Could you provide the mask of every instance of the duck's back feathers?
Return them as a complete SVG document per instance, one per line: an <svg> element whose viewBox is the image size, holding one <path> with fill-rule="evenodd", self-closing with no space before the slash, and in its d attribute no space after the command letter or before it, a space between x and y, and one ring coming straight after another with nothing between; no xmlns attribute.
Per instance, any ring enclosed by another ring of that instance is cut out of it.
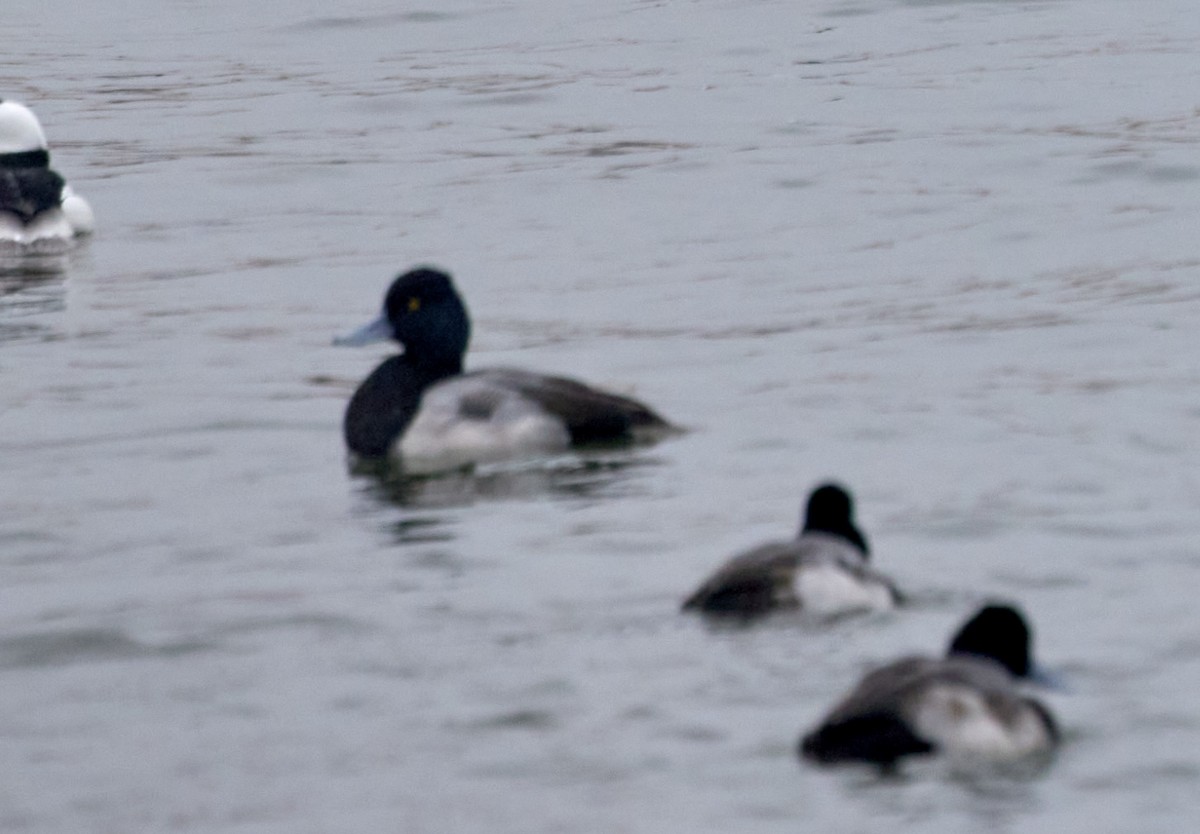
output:
<svg viewBox="0 0 1200 834"><path fill-rule="evenodd" d="M496 384L520 393L560 420L569 434L571 443L576 445L597 442L634 439L643 434L670 430L671 425L648 407L634 399L589 386L571 379L508 368L499 368L480 372Z"/></svg>
<svg viewBox="0 0 1200 834"><path fill-rule="evenodd" d="M448 375L440 373L427 376L403 355L387 359L362 383L348 405L343 429L349 448L360 456L375 458L393 455L411 472L458 468L469 464L539 453L554 453L585 441L632 440L644 429L668 428L668 424L641 403L570 380L512 369L495 369Z"/></svg>
<svg viewBox="0 0 1200 834"><path fill-rule="evenodd" d="M823 764L853 761L890 765L903 756L937 752L997 760L1015 759L1049 749L1059 740L1056 723L1043 705L1019 692L1014 679L1001 665L980 657L954 656L941 659L914 657L902 659L871 672L835 707L816 729L801 739L800 754Z"/></svg>
<svg viewBox="0 0 1200 834"><path fill-rule="evenodd" d="M778 542L765 544L735 556L720 568L683 602L683 610L696 610L716 614L760 615L780 607L795 607L797 603L792 585L792 578L799 559L798 542Z"/></svg>
<svg viewBox="0 0 1200 834"><path fill-rule="evenodd" d="M857 610L883 610L893 607L900 598L890 580L867 566L862 552L840 536L810 531L791 541L765 544L731 558L684 601L683 608L714 614L762 615L776 609L799 608L822 616Z"/></svg>
<svg viewBox="0 0 1200 834"><path fill-rule="evenodd" d="M912 699L937 662L927 658L912 657L900 660L871 672L830 712L817 729L805 736L801 743L801 754L825 764L855 760L888 764L905 755L933 752L932 744L914 733L908 712Z"/></svg>

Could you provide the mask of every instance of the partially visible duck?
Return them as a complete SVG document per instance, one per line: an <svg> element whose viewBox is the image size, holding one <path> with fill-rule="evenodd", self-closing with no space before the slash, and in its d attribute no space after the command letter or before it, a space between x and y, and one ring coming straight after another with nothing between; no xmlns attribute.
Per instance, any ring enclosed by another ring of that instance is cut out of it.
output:
<svg viewBox="0 0 1200 834"><path fill-rule="evenodd" d="M826 616L852 612L892 609L901 597L891 581L868 566L869 545L855 522L853 502L848 492L838 484L826 483L813 490L808 499L803 525L796 539L764 544L732 557L683 602L683 609L716 615L756 616L778 609L798 609Z"/></svg>
<svg viewBox="0 0 1200 834"><path fill-rule="evenodd" d="M42 127L31 109L15 101L0 99L0 246L35 251L61 251L78 236L90 233L94 227L93 213L87 202L73 192L60 175L50 168L50 155Z"/></svg>
<svg viewBox="0 0 1200 834"><path fill-rule="evenodd" d="M1055 719L1045 705L1023 693L1020 682L1036 677L1030 649L1031 633L1023 614L1009 605L986 605L955 634L945 658L907 657L870 672L800 744L800 755L817 763L864 762L889 767L906 756L938 754L987 760L1015 760L1046 752L1056 747L1060 736Z"/></svg>
<svg viewBox="0 0 1200 834"><path fill-rule="evenodd" d="M641 402L569 379L509 368L464 372L463 363L470 335L469 315L448 273L422 266L398 276L386 293L382 316L349 335L335 340L335 344L360 345L392 338L402 344L405 351L382 362L356 390L345 412L343 431L348 450L364 459L392 459L408 473L431 473L517 457L553 454L581 444L652 439L673 430L669 423Z"/></svg>

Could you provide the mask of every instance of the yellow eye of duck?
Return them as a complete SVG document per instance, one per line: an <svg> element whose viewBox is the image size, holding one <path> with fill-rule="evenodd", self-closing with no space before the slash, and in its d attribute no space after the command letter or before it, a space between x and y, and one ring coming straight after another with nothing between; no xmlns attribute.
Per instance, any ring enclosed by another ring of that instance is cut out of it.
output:
<svg viewBox="0 0 1200 834"><path fill-rule="evenodd" d="M407 308L409 312L415 312L419 310L421 306L421 302L419 298L415 297L410 297L407 304Z"/></svg>

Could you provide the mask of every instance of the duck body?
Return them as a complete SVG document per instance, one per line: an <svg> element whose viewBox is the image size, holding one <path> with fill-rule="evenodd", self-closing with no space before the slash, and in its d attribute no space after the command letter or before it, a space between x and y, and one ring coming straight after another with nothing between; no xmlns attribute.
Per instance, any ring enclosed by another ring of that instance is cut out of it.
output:
<svg viewBox="0 0 1200 834"><path fill-rule="evenodd" d="M91 207L68 186L62 176L50 168L50 156L40 124L28 108L14 101L0 100L0 243L4 248L40 252L60 251L78 236L90 233L95 228Z"/></svg>
<svg viewBox="0 0 1200 834"><path fill-rule="evenodd" d="M684 602L683 609L715 614L758 615L781 609L800 609L823 617L856 611L889 610L897 604L899 596L891 581L868 566L861 552L839 537L819 532L803 534L793 541L767 543L735 556L723 565Z"/></svg>
<svg viewBox="0 0 1200 834"><path fill-rule="evenodd" d="M800 743L801 756L821 764L860 762L889 767L905 757L935 754L978 760L1002 761L1022 759L1054 749L1060 735L1053 716L1043 704L1024 693L1019 683L1028 675L1016 673L1003 654L1022 639L1020 628L1014 633L1006 620L1012 608L991 605L976 615L982 637L979 651L953 647L944 658L913 656L894 661L869 673ZM993 655L988 644L999 647Z"/></svg>
<svg viewBox="0 0 1200 834"><path fill-rule="evenodd" d="M867 541L853 520L853 502L843 487L827 483L812 491L808 501L804 525L795 540L766 543L730 558L683 602L683 609L711 615L754 617L783 609L798 609L824 617L861 611L880 611L895 608L901 597L891 580L869 567Z"/></svg>
<svg viewBox="0 0 1200 834"><path fill-rule="evenodd" d="M408 473L422 474L519 457L557 453L582 444L628 441L651 437L672 427L641 402L561 377L508 368L463 372L463 359L470 331L468 314L448 276L437 270L421 268L400 276L386 295L384 316L339 343L358 344L389 336L404 344L404 353L387 359L358 387L347 408L342 428L349 451L362 458L394 460Z"/></svg>

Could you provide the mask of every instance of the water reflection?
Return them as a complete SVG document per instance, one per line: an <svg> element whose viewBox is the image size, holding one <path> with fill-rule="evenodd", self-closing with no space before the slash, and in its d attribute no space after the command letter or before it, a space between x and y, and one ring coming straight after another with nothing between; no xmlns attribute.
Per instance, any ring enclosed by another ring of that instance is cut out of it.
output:
<svg viewBox="0 0 1200 834"><path fill-rule="evenodd" d="M65 310L65 290L64 283L66 260L63 256L0 257L0 342L45 336L50 333L50 328L40 322L28 321L32 317Z"/></svg>
<svg viewBox="0 0 1200 834"><path fill-rule="evenodd" d="M157 645L151 645L134 639L116 628L84 628L50 631L0 638L0 668L10 669L58 666L107 660L125 660L139 658L168 657L192 652L208 648L205 644L189 641Z"/></svg>
<svg viewBox="0 0 1200 834"><path fill-rule="evenodd" d="M931 823L943 817L949 808L956 810L983 830L1008 830L1012 822L1038 804L1043 779L1055 757L1050 755L1014 763L952 762L937 758L911 762L905 767L882 771L868 768L837 774L847 792L868 800L880 815L898 815L913 821L923 820ZM939 790L939 786L958 789L950 793Z"/></svg>
<svg viewBox="0 0 1200 834"><path fill-rule="evenodd" d="M481 501L519 500L542 496L575 500L605 497L625 497L638 494L635 478L643 469L660 464L660 459L647 456L574 455L533 462L478 467L434 475L409 476L387 462L361 461L350 463L351 474L369 479L366 492L381 501L407 508L453 508L470 506Z"/></svg>
<svg viewBox="0 0 1200 834"><path fill-rule="evenodd" d="M350 472L362 484L362 492L375 506L390 505L409 511L402 518L388 522L386 528L395 543L404 545L442 543L453 541L452 516L437 511L465 508L479 503L529 499L539 497L575 501L619 498L644 494L642 475L644 471L661 463L661 459L647 455L598 452L590 455L571 455L540 461L483 466L436 475L409 476L387 463L364 461L351 463Z"/></svg>
<svg viewBox="0 0 1200 834"><path fill-rule="evenodd" d="M281 27L280 31L298 33L361 29L370 29L414 23L437 23L454 20L458 15L441 11L425 10L415 10L404 12L369 15L320 17Z"/></svg>

